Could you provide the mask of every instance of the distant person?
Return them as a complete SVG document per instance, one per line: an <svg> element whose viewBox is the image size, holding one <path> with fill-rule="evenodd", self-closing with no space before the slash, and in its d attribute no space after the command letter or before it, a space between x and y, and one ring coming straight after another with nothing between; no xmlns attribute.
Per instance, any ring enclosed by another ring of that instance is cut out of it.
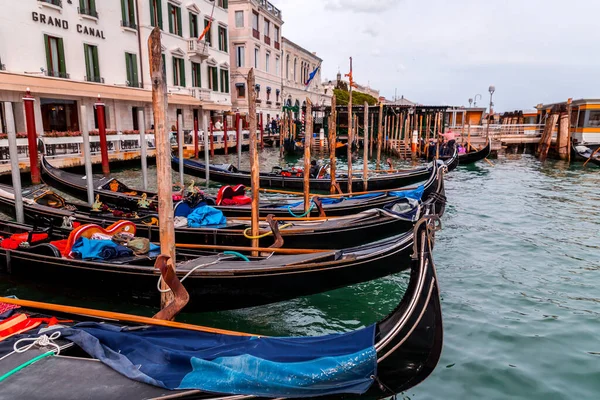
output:
<svg viewBox="0 0 600 400"><path fill-rule="evenodd" d="M274 119L276 118L272 118L271 125L271 132L273 133L277 133L277 131L278 125L276 120Z"/></svg>
<svg viewBox="0 0 600 400"><path fill-rule="evenodd" d="M222 124L221 120L217 120L215 124L214 125L215 129L218 131L222 130L223 128L223 122Z"/></svg>
<svg viewBox="0 0 600 400"><path fill-rule="evenodd" d="M177 143L177 127L174 125L172 125L169 135L169 140L172 145L176 145Z"/></svg>
<svg viewBox="0 0 600 400"><path fill-rule="evenodd" d="M310 177L313 178L318 178L319 170L320 172L320 167L315 159L311 161L310 173Z"/></svg>

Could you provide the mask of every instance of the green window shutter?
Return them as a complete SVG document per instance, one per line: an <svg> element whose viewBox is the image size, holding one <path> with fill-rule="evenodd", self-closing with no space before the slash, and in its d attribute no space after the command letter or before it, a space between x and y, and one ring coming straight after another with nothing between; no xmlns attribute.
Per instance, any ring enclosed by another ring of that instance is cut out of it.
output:
<svg viewBox="0 0 600 400"><path fill-rule="evenodd" d="M180 36L183 36L182 27L182 21L181 10L178 6L176 9L177 23L178 32L176 33Z"/></svg>
<svg viewBox="0 0 600 400"><path fill-rule="evenodd" d="M128 21L128 20L125 7L125 1L127 0L121 0L122 18L123 22Z"/></svg>
<svg viewBox="0 0 600 400"><path fill-rule="evenodd" d="M223 7L224 9L228 9L228 0L223 0L222 3L223 3Z"/></svg>
<svg viewBox="0 0 600 400"><path fill-rule="evenodd" d="M189 26L190 38L192 38L194 37L193 22L193 14L191 13L189 13Z"/></svg>
<svg viewBox="0 0 600 400"><path fill-rule="evenodd" d="M172 11L173 13L173 6L170 4L168 4L168 12L169 18L168 16L169 29L169 33L174 33L173 28L173 16Z"/></svg>
<svg viewBox="0 0 600 400"><path fill-rule="evenodd" d="M230 93L230 87L229 72L227 69L225 72L226 79L225 80L226 88L225 93Z"/></svg>
<svg viewBox="0 0 600 400"><path fill-rule="evenodd" d="M79 1L80 9L85 9L85 2L84 0L81 0Z"/></svg>
<svg viewBox="0 0 600 400"><path fill-rule="evenodd" d="M99 63L98 50L97 46L93 46L92 51L94 60L93 58L93 60L94 74L95 78L100 78L100 72Z"/></svg>
<svg viewBox="0 0 600 400"><path fill-rule="evenodd" d="M173 78L173 85L175 86L179 86L179 83L177 77L177 68L178 68L177 64L177 60L174 56L172 59Z"/></svg>
<svg viewBox="0 0 600 400"><path fill-rule="evenodd" d="M163 23L162 4L162 0L157 0L158 10L158 25L161 30L163 29Z"/></svg>
<svg viewBox="0 0 600 400"><path fill-rule="evenodd" d="M151 24L154 28L155 27L157 26L156 22L154 18L155 13L154 6L154 0L149 0L150 5L150 9L151 19L150 17Z"/></svg>
<svg viewBox="0 0 600 400"><path fill-rule="evenodd" d="M89 0L90 7L90 11L94 11L94 12L96 11L96 7L95 0Z"/></svg>
<svg viewBox="0 0 600 400"><path fill-rule="evenodd" d="M133 81L135 83L136 87L139 87L138 67L137 60L137 55L133 54L131 56L132 61L131 63L133 71L133 77L132 75Z"/></svg>
<svg viewBox="0 0 600 400"><path fill-rule="evenodd" d="M64 50L63 39L61 38L59 39L58 40L58 46L59 58L60 72L66 74L66 64Z"/></svg>
<svg viewBox="0 0 600 400"><path fill-rule="evenodd" d="M217 67L213 67L213 72L212 70L213 76L213 91L218 92L219 90L219 84L218 73L218 69Z"/></svg>
<svg viewBox="0 0 600 400"><path fill-rule="evenodd" d="M89 45L85 44L84 44L84 52L86 68L86 74L88 81L91 80L91 61L89 58Z"/></svg>
<svg viewBox="0 0 600 400"><path fill-rule="evenodd" d="M132 77L131 65L130 60L131 62L130 57L131 55L127 53L125 53L126 69L126 79L131 83L129 84L133 84Z"/></svg>
<svg viewBox="0 0 600 400"><path fill-rule="evenodd" d="M166 81L166 74L167 76L166 69L166 58L165 54L162 54L163 70L163 77Z"/></svg>
<svg viewBox="0 0 600 400"><path fill-rule="evenodd" d="M44 35L44 39L46 52L47 70L50 71L52 70L51 54L49 53L51 52L50 48L49 37L48 35Z"/></svg>
<svg viewBox="0 0 600 400"><path fill-rule="evenodd" d="M179 62L178 62L180 70L180 85L184 87L186 87L185 70L185 63L183 59L179 59Z"/></svg>
<svg viewBox="0 0 600 400"><path fill-rule="evenodd" d="M224 28L224 51L227 52L228 52L228 34L227 29Z"/></svg>

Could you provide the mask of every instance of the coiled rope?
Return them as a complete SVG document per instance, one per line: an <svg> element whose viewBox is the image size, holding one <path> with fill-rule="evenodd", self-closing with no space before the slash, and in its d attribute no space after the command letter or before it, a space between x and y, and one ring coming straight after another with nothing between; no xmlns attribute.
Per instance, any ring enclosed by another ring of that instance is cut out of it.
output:
<svg viewBox="0 0 600 400"><path fill-rule="evenodd" d="M34 346L47 347L54 347L54 349L37 356L30 360L14 368L1 376L0 377L0 382L4 381L4 380L30 365L44 358L60 354L60 346L53 342L53 340L57 340L61 335L60 331L55 331L52 335L48 336L44 334L36 338L26 338L18 340L13 347L14 351L0 358L0 361L13 354L18 353L23 353L29 350ZM27 342L31 341L31 343L22 347L18 347L19 343Z"/></svg>
<svg viewBox="0 0 600 400"><path fill-rule="evenodd" d="M297 215L292 211L292 207L290 206L287 207L289 213L295 218L303 218L310 214L314 208L315 206L314 201L311 200L311 205L307 211L301 215Z"/></svg>
<svg viewBox="0 0 600 400"><path fill-rule="evenodd" d="M272 231L262 234L258 236L250 236L248 232L253 228L247 228L244 232L244 236L248 239L254 240L255 239L260 239L273 235ZM281 230L285 229L289 227L293 226L292 222L281 226L278 228Z"/></svg>

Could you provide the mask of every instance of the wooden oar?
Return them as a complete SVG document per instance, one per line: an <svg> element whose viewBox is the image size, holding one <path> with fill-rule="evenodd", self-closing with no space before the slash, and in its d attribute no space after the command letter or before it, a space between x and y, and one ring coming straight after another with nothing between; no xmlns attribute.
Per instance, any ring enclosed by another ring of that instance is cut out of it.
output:
<svg viewBox="0 0 600 400"><path fill-rule="evenodd" d="M489 163L492 167L496 167L495 166L489 159L485 158L484 160Z"/></svg>
<svg viewBox="0 0 600 400"><path fill-rule="evenodd" d="M201 250L216 250L225 251L248 252L256 252L273 253L285 255L313 254L331 252L336 250L333 250L293 249L268 248L260 247L249 247L233 246L211 245L176 244L176 248L180 249Z"/></svg>
<svg viewBox="0 0 600 400"><path fill-rule="evenodd" d="M144 325L151 325L211 333L236 336L258 336L251 334L188 324L162 320L155 319L141 316L90 309L70 306L66 306L12 298L0 297L0 302L9 304L18 305L22 307L43 310L53 311L59 313L73 314L90 317L126 322L136 323Z"/></svg>
<svg viewBox="0 0 600 400"><path fill-rule="evenodd" d="M594 159L595 154L599 152L600 151L600 147L598 147L590 156L586 162L584 163L583 167L587 167L586 166L592 159L593 157Z"/></svg>

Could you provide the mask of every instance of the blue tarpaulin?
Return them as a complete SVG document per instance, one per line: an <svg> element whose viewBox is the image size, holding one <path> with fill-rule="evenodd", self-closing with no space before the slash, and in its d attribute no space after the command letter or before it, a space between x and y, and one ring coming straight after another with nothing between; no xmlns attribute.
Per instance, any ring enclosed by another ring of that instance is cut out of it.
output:
<svg viewBox="0 0 600 400"><path fill-rule="evenodd" d="M417 200L421 200L425 189L423 185L422 185L417 188L417 189L406 191L399 191L389 192L389 195L400 198L405 198Z"/></svg>
<svg viewBox="0 0 600 400"><path fill-rule="evenodd" d="M108 260L123 257L133 256L133 251L110 240L94 240L83 237L78 239L72 247L71 252L75 258L86 260Z"/></svg>
<svg viewBox="0 0 600 400"><path fill-rule="evenodd" d="M172 390L183 389L194 389L218 393L264 396L269 397L296 397L301 398L345 393L352 394L363 394L370 387L376 374L377 360L374 344L375 325L349 333L316 337L294 338L270 338L242 337L157 327L131 329L112 325L87 322L61 330L63 337L74 342L90 355L131 379Z"/></svg>
<svg viewBox="0 0 600 400"><path fill-rule="evenodd" d="M222 212L215 208L208 206L204 205L194 209L187 217L188 221L188 227L193 228L199 228L208 226L225 225L227 221Z"/></svg>

